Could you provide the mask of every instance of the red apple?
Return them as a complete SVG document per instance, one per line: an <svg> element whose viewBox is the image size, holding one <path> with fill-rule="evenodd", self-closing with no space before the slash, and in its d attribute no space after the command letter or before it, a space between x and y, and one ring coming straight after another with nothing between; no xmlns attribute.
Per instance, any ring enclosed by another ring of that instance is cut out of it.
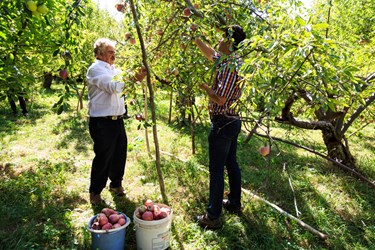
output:
<svg viewBox="0 0 375 250"><path fill-rule="evenodd" d="M190 8L186 7L183 11L184 16L189 17L190 17L191 13L192 15Z"/></svg>
<svg viewBox="0 0 375 250"><path fill-rule="evenodd" d="M98 221L100 226L102 226L108 223L108 219L106 215L103 213L99 213L97 217L96 216L96 221Z"/></svg>
<svg viewBox="0 0 375 250"><path fill-rule="evenodd" d="M161 207L160 210L161 212L165 212L168 216L171 212L170 208L166 207Z"/></svg>
<svg viewBox="0 0 375 250"><path fill-rule="evenodd" d="M103 225L101 229L104 230L108 230L112 229L112 224L110 223L106 223L108 224Z"/></svg>
<svg viewBox="0 0 375 250"><path fill-rule="evenodd" d="M136 114L136 117L135 115L136 120L141 121L143 118L141 114Z"/></svg>
<svg viewBox="0 0 375 250"><path fill-rule="evenodd" d="M263 157L268 155L270 152L270 147L268 146L263 146L265 147L261 147L259 150L261 154Z"/></svg>
<svg viewBox="0 0 375 250"><path fill-rule="evenodd" d="M153 213L151 211L147 211L142 215L142 219L148 221L152 221L153 219Z"/></svg>
<svg viewBox="0 0 375 250"><path fill-rule="evenodd" d="M125 11L125 5L122 3L118 4L115 5L115 6L117 10L118 11L124 13Z"/></svg>
<svg viewBox="0 0 375 250"><path fill-rule="evenodd" d="M109 217L109 222L112 224L116 224L120 218L118 214L111 214Z"/></svg>
<svg viewBox="0 0 375 250"><path fill-rule="evenodd" d="M113 228L118 228L122 226L123 225L121 225L118 223L117 223L113 225Z"/></svg>
<svg viewBox="0 0 375 250"><path fill-rule="evenodd" d="M129 43L133 45L137 42L136 41L134 38L129 38Z"/></svg>
<svg viewBox="0 0 375 250"><path fill-rule="evenodd" d="M113 209L109 208L103 208L101 211L101 213L103 213L108 217L112 214L116 213L115 212Z"/></svg>
<svg viewBox="0 0 375 250"><path fill-rule="evenodd" d="M130 32L126 32L125 35L125 39L127 40L131 37L131 33Z"/></svg>
<svg viewBox="0 0 375 250"><path fill-rule="evenodd" d="M68 72L65 70L60 70L59 74L61 78L66 79L67 79L68 76Z"/></svg>
<svg viewBox="0 0 375 250"><path fill-rule="evenodd" d="M162 31L164 30L158 29L157 32L158 35L163 35L164 32Z"/></svg>
<svg viewBox="0 0 375 250"><path fill-rule="evenodd" d="M190 28L193 32L194 31L198 28L197 27L194 23L192 24L191 24Z"/></svg>
<svg viewBox="0 0 375 250"><path fill-rule="evenodd" d="M200 8L199 7L199 5L195 3L194 5L193 3L193 7L196 9Z"/></svg>
<svg viewBox="0 0 375 250"><path fill-rule="evenodd" d="M126 219L124 218L120 218L117 223L121 225L121 226L124 225L125 225L126 221Z"/></svg>

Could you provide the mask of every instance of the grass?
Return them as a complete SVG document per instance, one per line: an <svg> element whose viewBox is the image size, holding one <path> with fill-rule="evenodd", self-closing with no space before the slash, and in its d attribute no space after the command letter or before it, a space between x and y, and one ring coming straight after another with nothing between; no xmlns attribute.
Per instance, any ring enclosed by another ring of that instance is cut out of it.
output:
<svg viewBox="0 0 375 250"><path fill-rule="evenodd" d="M267 141L254 136L249 143L243 143L247 134L240 135L238 156L243 175L243 188L279 206L296 217L294 198L301 213L298 218L329 236L324 242L252 195L243 194L244 215L240 217L223 212L224 227L217 231L202 230L193 220L194 216L204 211L208 199L207 144L208 120L196 125L196 155L191 154L190 129L174 123L167 124L168 98L157 92L158 134L161 151L161 162L168 200L174 212L172 230L171 249L371 249L375 249L375 192L366 184L346 174L311 153L277 142L279 153L275 147L270 160L261 157L257 149ZM58 117L50 108L56 99L54 91L38 91L30 104L30 117L13 116L6 102L0 102L0 214L0 249L91 249L91 236L87 229L87 223L99 210L88 203L88 191L90 169L93 156L86 115L87 110L64 113ZM127 194L125 201L113 197L106 188L103 192L104 199L111 203L111 207L126 214L132 220L134 209L147 198L162 202L153 156L149 156L146 149L145 130L138 130L139 122L130 118L126 123L129 145L126 173L123 184ZM374 125L367 128L355 137L350 138L351 149L358 161L359 168L370 178L375 179L374 138ZM296 132L279 127L271 132L277 136L287 136L292 140L324 152L318 132ZM137 249L133 222L126 230L126 249ZM153 151L152 129L148 128L150 144ZM136 113L135 107L131 106L131 113ZM289 183L290 178L294 190L294 194ZM72 98L72 108L77 104Z"/></svg>

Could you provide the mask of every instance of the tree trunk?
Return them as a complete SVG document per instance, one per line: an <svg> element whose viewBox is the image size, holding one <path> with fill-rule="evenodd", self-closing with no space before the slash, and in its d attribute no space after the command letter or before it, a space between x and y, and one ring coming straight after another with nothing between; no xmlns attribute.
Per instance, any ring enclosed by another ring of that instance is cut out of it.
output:
<svg viewBox="0 0 375 250"><path fill-rule="evenodd" d="M354 169L356 169L355 159L354 158L350 151L348 146L344 144L342 139L338 138L335 134L330 131L326 130L322 130L322 136L328 152L328 157L334 159L343 164Z"/></svg>

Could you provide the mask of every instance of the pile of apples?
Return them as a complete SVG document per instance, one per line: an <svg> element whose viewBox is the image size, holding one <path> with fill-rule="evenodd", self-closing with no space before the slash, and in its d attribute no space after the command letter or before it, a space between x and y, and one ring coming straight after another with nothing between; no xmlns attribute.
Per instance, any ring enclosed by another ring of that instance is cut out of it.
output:
<svg viewBox="0 0 375 250"><path fill-rule="evenodd" d="M168 206L161 204L154 203L151 199L147 199L144 204L140 205L135 211L135 216L140 219L147 221L160 220L166 218L171 214L171 210Z"/></svg>
<svg viewBox="0 0 375 250"><path fill-rule="evenodd" d="M91 229L96 230L108 230L118 228L126 224L126 217L121 213L117 212L110 208L103 208L99 214L96 217L93 222L91 226Z"/></svg>

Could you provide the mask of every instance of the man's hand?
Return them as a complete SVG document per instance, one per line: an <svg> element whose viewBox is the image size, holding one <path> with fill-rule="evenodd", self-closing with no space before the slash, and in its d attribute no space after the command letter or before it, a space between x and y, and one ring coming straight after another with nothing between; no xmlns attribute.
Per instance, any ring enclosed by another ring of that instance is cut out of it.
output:
<svg viewBox="0 0 375 250"><path fill-rule="evenodd" d="M143 66L139 68L137 72L136 72L134 77L135 81L141 81L146 77L147 73L147 69Z"/></svg>
<svg viewBox="0 0 375 250"><path fill-rule="evenodd" d="M211 100L212 101L220 105L221 105L225 104L226 100L226 98L221 96L219 96L216 94L215 94L214 90L213 90L206 84L199 84L198 87L205 91Z"/></svg>

